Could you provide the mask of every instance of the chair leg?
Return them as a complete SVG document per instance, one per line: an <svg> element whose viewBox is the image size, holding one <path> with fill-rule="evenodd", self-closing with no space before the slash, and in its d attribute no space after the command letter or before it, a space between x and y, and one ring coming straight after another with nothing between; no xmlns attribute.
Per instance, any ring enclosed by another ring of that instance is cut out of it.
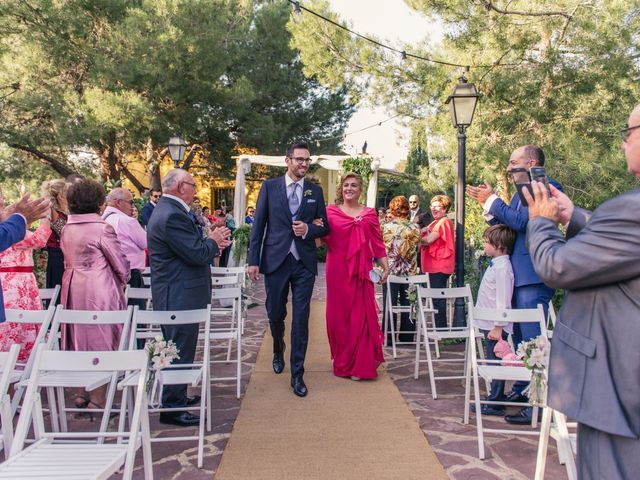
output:
<svg viewBox="0 0 640 480"><path fill-rule="evenodd" d="M128 409L127 410L128 392L128 387L124 387L121 399L120 413L118 421L118 432L120 433L124 432L126 418ZM123 439L122 437L118 437L117 442L118 444L122 443Z"/></svg>
<svg viewBox="0 0 640 480"><path fill-rule="evenodd" d="M66 414L66 403L64 393L64 387L57 387L53 397L55 398L57 397L59 408L60 427L62 432L67 432L68 430Z"/></svg>
<svg viewBox="0 0 640 480"><path fill-rule="evenodd" d="M433 363L429 346L428 341L424 342L427 357L427 361L429 374L429 378L431 387L432 397L434 400L437 399L437 395L436 384L435 380L434 373Z"/></svg>
<svg viewBox="0 0 640 480"><path fill-rule="evenodd" d="M543 409L543 418L542 418L537 456L534 480L544 480L544 474L546 466L546 461L551 423L552 414L553 410L548 407Z"/></svg>
<svg viewBox="0 0 640 480"><path fill-rule="evenodd" d="M200 418L198 430L198 449L197 464L198 468L203 468L204 444L204 436L206 419L208 396L208 387L209 383L208 376L206 375L201 379L203 387L201 391Z"/></svg>
<svg viewBox="0 0 640 480"><path fill-rule="evenodd" d="M13 417L10 399L8 395L4 394L0 403L0 419L2 423L2 438L5 454L5 458L8 458L11 448L14 434L13 429Z"/></svg>
<svg viewBox="0 0 640 480"><path fill-rule="evenodd" d="M237 362L236 377L237 375L236 384L236 395L237 399L240 399L241 393L241 388L242 366L242 351L241 342L242 344L241 332L238 333L237 340Z"/></svg>
<svg viewBox="0 0 640 480"><path fill-rule="evenodd" d="M471 363L469 360L469 343L467 340L465 343L465 363L464 361L465 369L465 395L464 416L463 420L464 424L469 424L470 396L470 389L471 377L470 373L471 369Z"/></svg>
<svg viewBox="0 0 640 480"><path fill-rule="evenodd" d="M52 432L60 433L60 418L58 412L57 396L55 394L55 390L51 387L47 387L46 389L49 408L50 413L50 417Z"/></svg>
<svg viewBox="0 0 640 480"><path fill-rule="evenodd" d="M484 435L482 419L482 412L481 408L479 386L478 373L477 368L472 370L473 382L474 398L474 402L476 410L475 414L476 420L477 435L478 441L478 447L479 457L482 461L486 458L485 454L484 443Z"/></svg>
<svg viewBox="0 0 640 480"><path fill-rule="evenodd" d="M415 357L414 374L414 378L416 381L419 377L420 356L421 350L420 351L421 346L421 342L422 330L421 326L418 328L416 328L416 336Z"/></svg>

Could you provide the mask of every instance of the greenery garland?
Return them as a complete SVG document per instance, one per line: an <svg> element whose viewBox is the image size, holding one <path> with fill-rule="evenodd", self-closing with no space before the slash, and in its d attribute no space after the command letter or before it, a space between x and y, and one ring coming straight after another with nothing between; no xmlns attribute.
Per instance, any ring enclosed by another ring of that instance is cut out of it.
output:
<svg viewBox="0 0 640 480"><path fill-rule="evenodd" d="M236 263L238 263L243 255L246 255L249 246L249 242L251 230L251 224L246 224L237 228L233 231L232 238L234 242L233 257Z"/></svg>

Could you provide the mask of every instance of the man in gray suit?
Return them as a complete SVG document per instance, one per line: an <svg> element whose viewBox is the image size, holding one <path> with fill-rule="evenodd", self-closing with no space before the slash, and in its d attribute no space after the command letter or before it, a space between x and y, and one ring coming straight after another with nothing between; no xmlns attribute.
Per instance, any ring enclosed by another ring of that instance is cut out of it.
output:
<svg viewBox="0 0 640 480"><path fill-rule="evenodd" d="M209 266L216 255L231 242L227 239L231 232L225 227L218 227L209 233L208 238L204 239L189 213L189 206L194 199L196 185L192 176L186 170L174 169L167 174L162 184L164 194L156 206L147 226L147 238L151 271L151 290L154 310L170 311L204 309L211 302L211 275ZM163 337L174 341L179 351L180 358L172 363L192 363L195 356L198 334L198 324L193 325L163 326ZM164 408L177 408L194 405L200 397L187 397L187 385L168 386L163 389L162 403ZM161 412L160 423L184 426L199 424L199 417L188 412Z"/></svg>
<svg viewBox="0 0 640 480"><path fill-rule="evenodd" d="M533 183L534 199L529 196L528 246L535 269L545 283L555 288L565 288L567 292L553 335L549 372L548 405L578 420L577 451L579 476L580 480L599 479L631 479L640 476L640 358L638 342L640 327L640 188L629 191L604 203L591 213L574 206L567 196L552 187L550 198L542 184ZM622 130L623 146L629 173L640 179L640 104L630 114L627 127ZM557 222L567 225L566 240L556 227Z"/></svg>

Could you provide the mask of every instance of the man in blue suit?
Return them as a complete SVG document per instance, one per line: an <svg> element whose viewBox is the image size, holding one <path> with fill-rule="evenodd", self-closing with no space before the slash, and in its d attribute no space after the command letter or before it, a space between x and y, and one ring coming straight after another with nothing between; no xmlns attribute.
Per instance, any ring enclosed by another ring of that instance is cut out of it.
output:
<svg viewBox="0 0 640 480"><path fill-rule="evenodd" d="M50 208L49 201L43 198L40 198L33 201L29 201L29 196L27 193L19 202L4 209L4 201L0 194L0 251L4 251L12 245L23 239L26 233L26 228L29 224L38 219L44 217ZM0 300L2 303L0 307L0 324L6 320L4 306L4 302L1 285L0 288Z"/></svg>
<svg viewBox="0 0 640 480"><path fill-rule="evenodd" d="M322 188L304 179L311 161L308 145L304 142L296 142L289 147L286 154L287 173L281 177L264 182L259 193L254 223L251 231L249 257L249 275L252 281L258 281L259 271L265 275L266 307L273 339L273 369L276 374L281 374L285 366L284 357L285 344L284 339L286 307L290 286L292 291L292 321L290 361L291 365L291 385L295 395L305 397L308 391L303 379L305 358L308 340L308 323L311 297L317 271L316 247L314 240L328 233L325 205ZM312 224L314 219L323 219L322 226Z"/></svg>
<svg viewBox="0 0 640 480"><path fill-rule="evenodd" d="M512 300L512 308L519 309L536 308L538 304L542 304L546 316L549 302L554 294L555 290L545 285L535 271L525 242L528 222L528 208L524 206L518 194L513 195L509 206L495 194L491 185L485 181L484 185L467 187L467 194L482 204L489 224L504 224L516 231L516 239L511 259L514 275L514 292ZM514 169L529 169L535 166L544 166L545 158L543 150L535 145L525 145L514 150L509 161L507 172L511 174ZM513 341L516 346L522 341L526 341L541 334L538 324L514 324ZM525 407L516 414L504 416L507 422L515 424L531 424L532 407ZM510 394L506 396L506 401L526 403L528 399L522 393L529 383L520 381L515 383ZM550 178L550 183L562 191L561 184Z"/></svg>
<svg viewBox="0 0 640 480"><path fill-rule="evenodd" d="M140 213L140 220L143 226L147 226L150 218L162 195L162 191L160 190L151 189L150 194L149 201L142 209Z"/></svg>

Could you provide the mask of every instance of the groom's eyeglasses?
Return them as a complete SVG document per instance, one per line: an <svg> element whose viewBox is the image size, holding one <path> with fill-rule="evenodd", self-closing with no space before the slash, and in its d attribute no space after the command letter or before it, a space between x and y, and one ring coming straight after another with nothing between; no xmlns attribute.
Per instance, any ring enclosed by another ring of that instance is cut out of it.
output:
<svg viewBox="0 0 640 480"><path fill-rule="evenodd" d="M309 157L290 157L291 159L296 161L299 164L310 164L311 160L311 158Z"/></svg>

